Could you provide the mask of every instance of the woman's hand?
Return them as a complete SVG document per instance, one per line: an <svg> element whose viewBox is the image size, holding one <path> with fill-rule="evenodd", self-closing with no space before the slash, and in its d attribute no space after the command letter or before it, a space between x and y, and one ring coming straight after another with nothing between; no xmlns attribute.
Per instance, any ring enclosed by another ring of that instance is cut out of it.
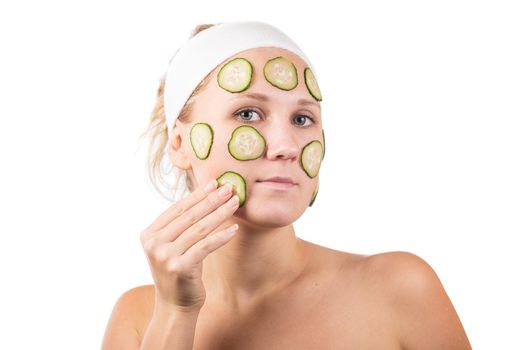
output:
<svg viewBox="0 0 525 350"><path fill-rule="evenodd" d="M140 239L148 260L155 285L156 295L156 302L155 307L166 308L170 310L189 312L199 311L205 302L206 294L202 279L202 261L209 254L229 242L232 238L236 230L231 233L226 230L222 230L215 234L208 235L216 228L227 219L231 217L238 207L239 200L236 195L232 197L232 185L228 183L215 190L218 181L214 180L209 189L199 188L186 197L172 205L164 212L147 228L140 234ZM220 193L221 189L226 189L225 195ZM231 227L238 228L238 224Z"/></svg>

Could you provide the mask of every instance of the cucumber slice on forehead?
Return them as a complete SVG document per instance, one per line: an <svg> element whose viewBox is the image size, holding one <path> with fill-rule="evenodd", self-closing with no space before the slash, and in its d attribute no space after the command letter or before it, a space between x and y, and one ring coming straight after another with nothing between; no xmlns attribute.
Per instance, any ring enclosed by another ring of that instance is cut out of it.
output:
<svg viewBox="0 0 525 350"><path fill-rule="evenodd" d="M321 92L316 79L312 71L308 66L304 71L304 77L305 83L310 94L318 101L322 101L322 97Z"/></svg>
<svg viewBox="0 0 525 350"><path fill-rule="evenodd" d="M309 205L309 207L311 207L315 201L317 194L319 190L319 182L318 180L317 185L316 189L315 189L310 202Z"/></svg>
<svg viewBox="0 0 525 350"><path fill-rule="evenodd" d="M279 56L274 58L267 61L265 65L263 70L265 79L271 84L276 87L283 90L291 90L295 88L298 84L298 77L296 68L294 64L289 60L281 56Z"/></svg>
<svg viewBox="0 0 525 350"><path fill-rule="evenodd" d="M219 188L222 184L228 183L232 184L232 195L238 195L239 199L239 208L243 206L246 200L246 183L243 177L239 174L235 172L231 171L227 171L217 178Z"/></svg>
<svg viewBox="0 0 525 350"><path fill-rule="evenodd" d="M253 68L251 64L248 60L238 57L240 58L235 58L227 62L220 70L217 76L218 85L225 90L234 93L242 92L250 86L252 80Z"/></svg>
<svg viewBox="0 0 525 350"><path fill-rule="evenodd" d="M314 178L318 174L320 167L322 159L323 148L321 142L317 140L313 140L305 146L304 146L301 153L300 162L302 168L310 178Z"/></svg>
<svg viewBox="0 0 525 350"><path fill-rule="evenodd" d="M210 152L213 141L213 131L210 125L206 123L195 123L192 127L190 131L190 142L194 151L196 155L199 159L203 160L207 158Z"/></svg>
<svg viewBox="0 0 525 350"><path fill-rule="evenodd" d="M237 160L251 160L256 159L262 156L266 147L266 143L264 138L254 127L247 125L243 125L236 128L232 133L228 146L229 153Z"/></svg>

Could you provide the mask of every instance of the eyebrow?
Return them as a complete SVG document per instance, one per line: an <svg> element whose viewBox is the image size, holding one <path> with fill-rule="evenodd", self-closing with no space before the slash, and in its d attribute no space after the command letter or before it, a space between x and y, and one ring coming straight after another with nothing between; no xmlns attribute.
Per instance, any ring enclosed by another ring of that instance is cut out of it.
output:
<svg viewBox="0 0 525 350"><path fill-rule="evenodd" d="M265 102L269 101L269 97L266 95L258 93L244 93L246 94L241 94L235 95L229 100L244 98L250 98ZM314 106L319 107L319 104L305 99L300 99L296 101L300 106L310 105Z"/></svg>

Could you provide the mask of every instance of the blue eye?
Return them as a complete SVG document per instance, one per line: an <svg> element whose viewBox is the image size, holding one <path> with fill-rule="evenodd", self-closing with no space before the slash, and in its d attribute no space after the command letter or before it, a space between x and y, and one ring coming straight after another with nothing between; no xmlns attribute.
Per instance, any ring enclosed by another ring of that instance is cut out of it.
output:
<svg viewBox="0 0 525 350"><path fill-rule="evenodd" d="M253 112L254 112L258 114L258 112L254 110L250 109L244 109L235 114L235 115L240 117L242 121L253 121L250 119L246 119L242 117L244 116L248 116L248 118L250 114L248 113Z"/></svg>
<svg viewBox="0 0 525 350"><path fill-rule="evenodd" d="M305 115L298 115L297 118L303 118L303 120L305 116L306 118L310 119L311 123L310 125L315 123L315 122L312 118ZM298 124L301 125L305 125L303 124Z"/></svg>
<svg viewBox="0 0 525 350"><path fill-rule="evenodd" d="M250 118L251 114L249 113L254 113L259 114L256 110L250 109L244 109L234 114L238 119L248 122L252 122L254 121ZM311 122L308 126L314 124L315 124L315 120L312 118L308 116L304 115L298 115L295 117L299 117L301 118L305 117L309 119ZM298 125L302 126L306 124L300 123L296 125Z"/></svg>

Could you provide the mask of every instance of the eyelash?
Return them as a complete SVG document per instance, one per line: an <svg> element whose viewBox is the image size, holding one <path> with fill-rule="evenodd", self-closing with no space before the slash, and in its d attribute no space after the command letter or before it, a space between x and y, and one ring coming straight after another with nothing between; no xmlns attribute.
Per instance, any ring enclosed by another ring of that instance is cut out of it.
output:
<svg viewBox="0 0 525 350"><path fill-rule="evenodd" d="M250 120L242 119L240 116L241 113L246 112L255 112L259 114L259 113L257 110L249 108L245 108L247 109L242 109L233 115L237 117L235 118L244 122L250 123L255 122ZM306 128L316 123L314 119L311 117L307 115L302 114L297 116L303 116L309 118L312 123L308 126L309 125L303 126L305 125L299 125Z"/></svg>

